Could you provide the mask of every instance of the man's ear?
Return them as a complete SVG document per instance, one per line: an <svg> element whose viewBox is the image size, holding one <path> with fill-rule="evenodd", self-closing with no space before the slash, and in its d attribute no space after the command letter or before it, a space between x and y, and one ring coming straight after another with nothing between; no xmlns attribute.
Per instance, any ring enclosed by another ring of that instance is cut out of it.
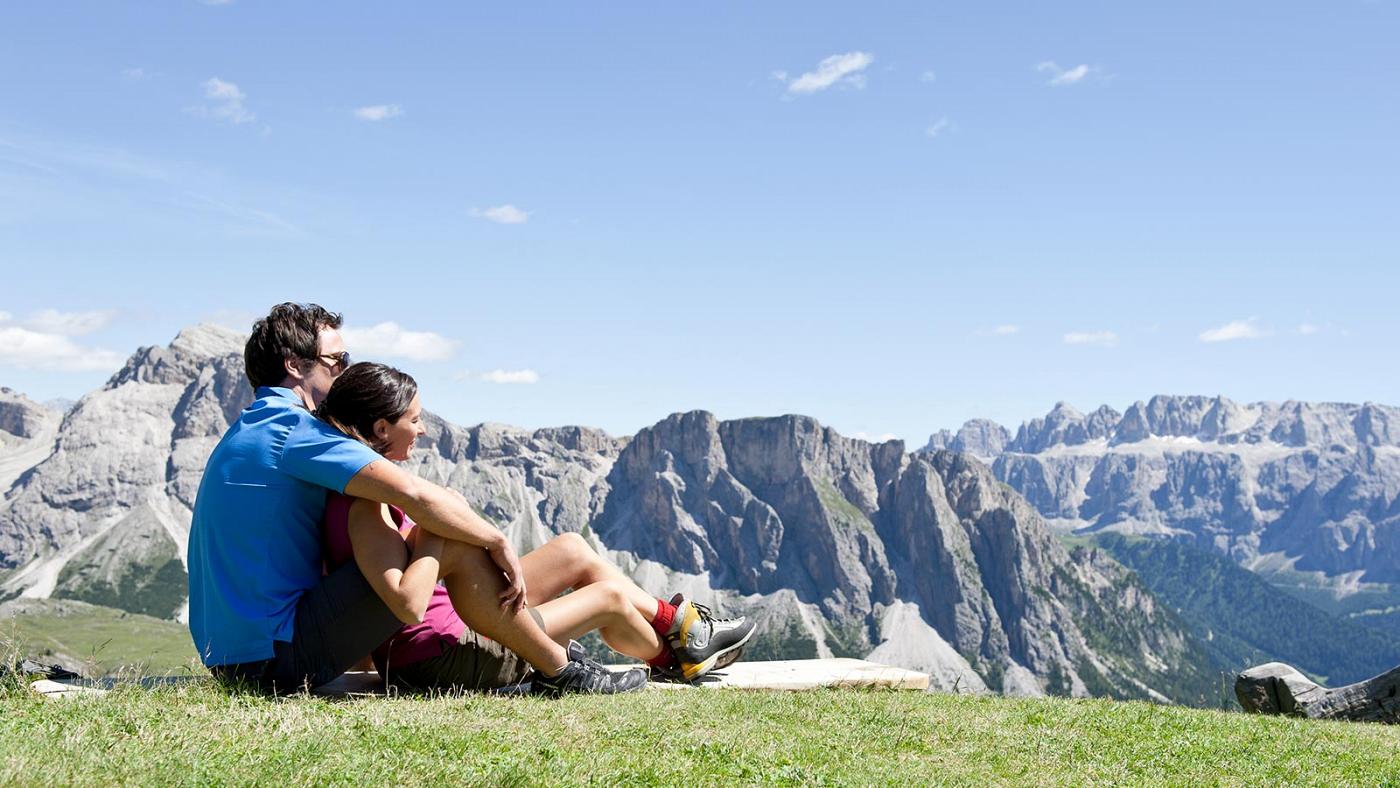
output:
<svg viewBox="0 0 1400 788"><path fill-rule="evenodd" d="M284 367L288 377L298 382L305 378L305 374L301 367L302 361L292 356L284 357Z"/></svg>

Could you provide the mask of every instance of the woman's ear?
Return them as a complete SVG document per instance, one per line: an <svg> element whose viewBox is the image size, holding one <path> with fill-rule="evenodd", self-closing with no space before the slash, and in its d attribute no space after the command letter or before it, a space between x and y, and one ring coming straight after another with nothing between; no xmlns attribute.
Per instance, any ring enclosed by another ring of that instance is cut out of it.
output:
<svg viewBox="0 0 1400 788"><path fill-rule="evenodd" d="M388 420L384 418L379 418L374 423L372 428L376 442L382 442L387 440L389 436L391 427L392 426Z"/></svg>

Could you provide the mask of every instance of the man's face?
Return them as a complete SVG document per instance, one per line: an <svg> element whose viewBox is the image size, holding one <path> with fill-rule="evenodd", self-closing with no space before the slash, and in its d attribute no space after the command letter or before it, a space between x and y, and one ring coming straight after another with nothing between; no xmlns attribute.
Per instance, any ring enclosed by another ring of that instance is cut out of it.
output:
<svg viewBox="0 0 1400 788"><path fill-rule="evenodd" d="M303 389L315 405L319 406L329 391L335 379L345 371L346 366L337 360L345 350L344 340L336 329L325 327L318 333L318 356L306 372L302 383Z"/></svg>

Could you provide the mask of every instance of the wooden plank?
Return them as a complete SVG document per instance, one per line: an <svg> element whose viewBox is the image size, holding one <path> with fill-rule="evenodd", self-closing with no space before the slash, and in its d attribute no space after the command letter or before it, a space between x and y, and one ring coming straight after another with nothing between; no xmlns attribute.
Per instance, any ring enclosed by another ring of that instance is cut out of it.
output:
<svg viewBox="0 0 1400 788"><path fill-rule="evenodd" d="M822 688L872 688L928 690L930 678L927 674L851 658L749 662L738 662L721 671L710 674L693 684L651 683L650 687L670 689L713 688L783 690L808 690Z"/></svg>
<svg viewBox="0 0 1400 788"><path fill-rule="evenodd" d="M927 674L856 659L829 659L752 662L739 662L704 677L694 684L650 682L649 690L689 690L700 688L792 690L808 690L820 688L871 688L927 690L930 682ZM378 673L371 671L351 671L312 692L317 695L334 697L386 695L384 684ZM103 695L112 682L83 680L67 682L40 680L30 684L35 691L47 697L60 698ZM143 685L169 684L202 679L187 677L156 677L144 680ZM612 665L613 670L634 669L636 665ZM520 687L503 689L507 693L523 691Z"/></svg>

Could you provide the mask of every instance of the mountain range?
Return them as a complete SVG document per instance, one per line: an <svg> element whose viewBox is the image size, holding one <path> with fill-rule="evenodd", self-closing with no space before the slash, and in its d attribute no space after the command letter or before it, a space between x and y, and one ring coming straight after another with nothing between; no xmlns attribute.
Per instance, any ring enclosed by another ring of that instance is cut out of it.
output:
<svg viewBox="0 0 1400 788"><path fill-rule="evenodd" d="M1184 398L1182 404L1081 416L1062 406L1013 435L991 422L973 422L910 453L900 441L873 443L844 436L804 415L721 421L705 411L677 413L626 438L578 426L532 430L493 424L464 427L428 414L428 434L408 466L425 477L459 490L524 552L563 532L578 532L655 594L679 591L724 610L751 614L763 624L749 657L857 656L931 672L934 687L950 690L1149 698L1200 704L1218 703L1225 663L1196 618L1188 620L1097 544L1062 540L1056 528L1182 534L1240 560L1262 560L1278 549L1300 570L1340 559L1316 554L1311 534L1284 543L1268 531L1312 499L1296 488L1322 467L1356 470L1364 453L1372 467L1393 467L1392 408L1328 405L1323 415ZM143 347L102 387L61 413L5 389L0 397L0 597L66 598L164 617L184 616L184 554L193 499L209 452L252 395L242 371L242 336L202 325L184 331L167 347ZM1307 511L1351 512L1352 520L1328 518L1318 528L1385 539L1384 517L1347 531L1341 526L1373 510L1340 503ZM1377 474L1369 491L1314 495L1394 506ZM1213 448L1188 461L1162 447L1176 438ZM1267 467L1272 494L1241 496L1260 477L1242 471ZM1342 452L1330 448L1350 413L1352 430ZM1359 559L1361 572L1387 578L1382 562ZM1166 494L1156 469L1170 467Z"/></svg>

